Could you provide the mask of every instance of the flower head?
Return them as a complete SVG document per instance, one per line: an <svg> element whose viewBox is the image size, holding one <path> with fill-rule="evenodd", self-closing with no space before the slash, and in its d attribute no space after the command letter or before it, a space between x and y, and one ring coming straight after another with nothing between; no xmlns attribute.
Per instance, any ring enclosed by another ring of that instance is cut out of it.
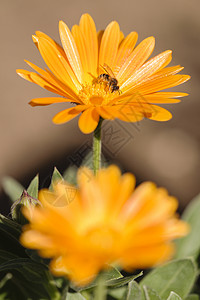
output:
<svg viewBox="0 0 200 300"><path fill-rule="evenodd" d="M146 118L159 121L168 121L171 117L171 113L165 109L154 104L172 103L176 103L180 101L175 98L185 96L188 94L177 92L159 92L165 89L179 85L191 78L187 75L176 75L184 68L179 65L171 67L165 67L170 63L172 51L168 50L148 60L153 51L155 43L154 37L148 37L135 47L138 36L136 32L131 32L126 38L120 30L118 23L114 21L110 23L104 31L97 32L94 22L90 15L85 14L81 17L79 25L74 25L71 31L62 20L59 24L59 29L62 47L44 33L38 31L33 36L33 40L44 60L50 70L44 70L31 63L26 61L37 73L24 70L17 70L18 74L25 79L61 96L62 97L37 98L30 101L31 106L41 106L56 103L70 102L76 105L60 112L54 116L53 122L59 124L67 122L80 114L79 122L79 126L82 132L87 133L94 131L97 126L100 116L104 119L113 119L117 118L127 122L135 122Z"/></svg>
<svg viewBox="0 0 200 300"><path fill-rule="evenodd" d="M78 186L72 202L68 200L67 185L63 182L58 183L53 193L48 190L42 190L39 195L39 199L43 203L44 207L34 207L31 215L28 209L24 209L25 216L30 220L30 224L26 226L21 238L21 242L25 247L38 249L41 256L52 258L50 266L52 272L57 275L66 275L77 284L81 285L89 282L97 275L100 270L107 268L109 263L116 263L121 267L127 270L152 266L169 258L174 251L174 246L171 240L186 234L188 230L187 224L179 220L175 214L177 207L177 200L167 194L165 189L156 187L153 183L147 182L142 184L134 190L135 180L134 176L129 173L122 175L116 166L111 166L106 169L101 169L95 177L89 169L84 168L79 171L78 178ZM59 207L58 203L63 203L63 207Z"/></svg>

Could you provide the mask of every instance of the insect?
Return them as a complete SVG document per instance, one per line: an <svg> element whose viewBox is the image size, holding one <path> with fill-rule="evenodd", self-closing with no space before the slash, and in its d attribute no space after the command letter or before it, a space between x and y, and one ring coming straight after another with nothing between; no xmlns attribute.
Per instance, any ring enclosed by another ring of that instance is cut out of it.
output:
<svg viewBox="0 0 200 300"><path fill-rule="evenodd" d="M107 64L103 64L105 65L100 67L107 73L103 73L98 76L98 82L100 83L102 82L107 84L112 93L115 91L116 91L120 92L118 84L118 80L116 79L114 74L111 69Z"/></svg>

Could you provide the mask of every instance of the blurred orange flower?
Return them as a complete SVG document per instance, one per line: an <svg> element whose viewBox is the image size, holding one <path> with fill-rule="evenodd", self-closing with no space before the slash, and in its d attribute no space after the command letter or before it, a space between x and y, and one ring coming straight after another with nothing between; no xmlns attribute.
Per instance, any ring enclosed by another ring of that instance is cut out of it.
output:
<svg viewBox="0 0 200 300"><path fill-rule="evenodd" d="M128 173L121 175L120 170L115 166L111 166L106 169L101 169L95 177L89 169L83 168L78 171L78 189L74 188L73 201L69 200L67 190L67 183L61 182L55 186L55 193L45 189L40 192L39 197L44 206L31 209L25 208L23 212L30 222L24 229L21 239L21 243L28 248L38 249L41 256L51 258L50 269L56 275L67 275L76 285L84 285L93 280L100 270L107 268L109 263L115 263L126 270L149 267L166 260L170 258L175 249L171 239L183 236L188 232L188 225L177 218L175 212L177 208L177 200L169 195L165 189L156 187L153 183L147 182L142 184L134 190L135 182L134 176Z"/></svg>
<svg viewBox="0 0 200 300"><path fill-rule="evenodd" d="M79 123L79 127L83 133L89 133L95 130L99 121L100 116L104 119L113 119L117 118L127 122L134 122L142 120L145 117L149 119L160 121L167 121L172 117L171 113L165 109L153 104L176 103L180 101L174 98L188 95L186 93L174 92L159 92L159 91L182 84L191 77L187 75L176 75L184 68L179 65L165 68L170 62L172 51L168 50L148 60L153 51L155 43L154 37L149 37L144 40L135 48L138 36L136 32L131 32L126 38L121 31L118 23L114 21L110 23L104 31L96 32L95 23L89 14L83 14L80 20L80 24L73 26L71 32L63 21L60 21L59 28L61 41L63 48L48 36L43 33L38 31L33 36L33 40L50 70L44 70L31 63L26 61L37 73L29 71L18 69L17 72L21 77L63 97L36 98L30 101L31 106L44 105L49 105L55 103L70 102L77 105L74 107L68 108L55 115L53 119L54 123L59 124L67 122L80 114Z"/></svg>

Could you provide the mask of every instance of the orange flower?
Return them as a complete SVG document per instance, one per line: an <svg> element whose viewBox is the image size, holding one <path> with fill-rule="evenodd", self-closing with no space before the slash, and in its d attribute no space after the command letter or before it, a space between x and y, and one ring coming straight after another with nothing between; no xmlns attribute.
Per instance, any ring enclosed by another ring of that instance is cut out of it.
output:
<svg viewBox="0 0 200 300"><path fill-rule="evenodd" d="M177 219L175 212L177 208L177 200L167 194L165 189L156 187L153 183L147 182L142 184L134 190L135 180L134 176L128 173L121 176L120 170L115 166L110 166L109 168L100 170L95 177L90 169L82 168L78 174L78 188L73 190L74 200L69 202L66 183L61 182L56 185L54 193L47 190L40 191L39 198L44 206L31 209L24 208L24 213L31 223L24 228L20 243L29 248L38 249L41 256L52 258L50 269L56 275L63 275L68 276L74 282L79 285L87 284L97 275L100 270L107 268L109 263L116 263L121 267L127 270L149 267L168 259L174 251L174 246L171 240L184 235L188 232L187 224Z"/></svg>
<svg viewBox="0 0 200 300"><path fill-rule="evenodd" d="M148 60L153 51L155 42L154 37L149 37L144 40L135 48L138 36L136 32L132 32L126 37L121 33L118 23L114 21L110 23L104 31L96 32L96 28L93 20L89 14L83 14L80 20L80 24L73 26L71 32L63 21L60 21L59 28L61 41L63 48L48 36L43 33L38 31L33 36L33 40L50 70L43 70L30 62L26 61L37 73L24 70L17 70L18 74L25 79L35 83L48 90L63 97L36 98L30 101L31 106L38 106L49 105L55 103L70 102L77 105L74 107L68 108L55 115L53 119L54 123L59 124L67 122L80 114L79 123L79 127L83 133L89 133L95 130L99 121L100 116L104 119L113 119L117 118L127 122L134 122L142 120L145 117L149 119L160 121L167 121L172 117L170 112L165 109L153 104L174 103L180 102L175 98L185 96L187 93L173 92L160 92L161 90L176 86L188 80L191 77L187 75L176 75L184 68L179 65L165 68L170 63L172 51L168 50Z"/></svg>

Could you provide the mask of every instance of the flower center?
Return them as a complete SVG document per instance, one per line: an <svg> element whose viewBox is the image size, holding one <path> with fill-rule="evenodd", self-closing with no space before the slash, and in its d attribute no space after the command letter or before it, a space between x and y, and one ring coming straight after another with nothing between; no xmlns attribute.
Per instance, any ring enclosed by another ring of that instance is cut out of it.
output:
<svg viewBox="0 0 200 300"><path fill-rule="evenodd" d="M83 104L87 105L91 104L97 106L103 105L107 105L111 103L115 98L119 97L119 91L112 91L108 84L104 83L100 83L96 82L98 83L88 84L82 85L82 89L79 92L79 97Z"/></svg>

